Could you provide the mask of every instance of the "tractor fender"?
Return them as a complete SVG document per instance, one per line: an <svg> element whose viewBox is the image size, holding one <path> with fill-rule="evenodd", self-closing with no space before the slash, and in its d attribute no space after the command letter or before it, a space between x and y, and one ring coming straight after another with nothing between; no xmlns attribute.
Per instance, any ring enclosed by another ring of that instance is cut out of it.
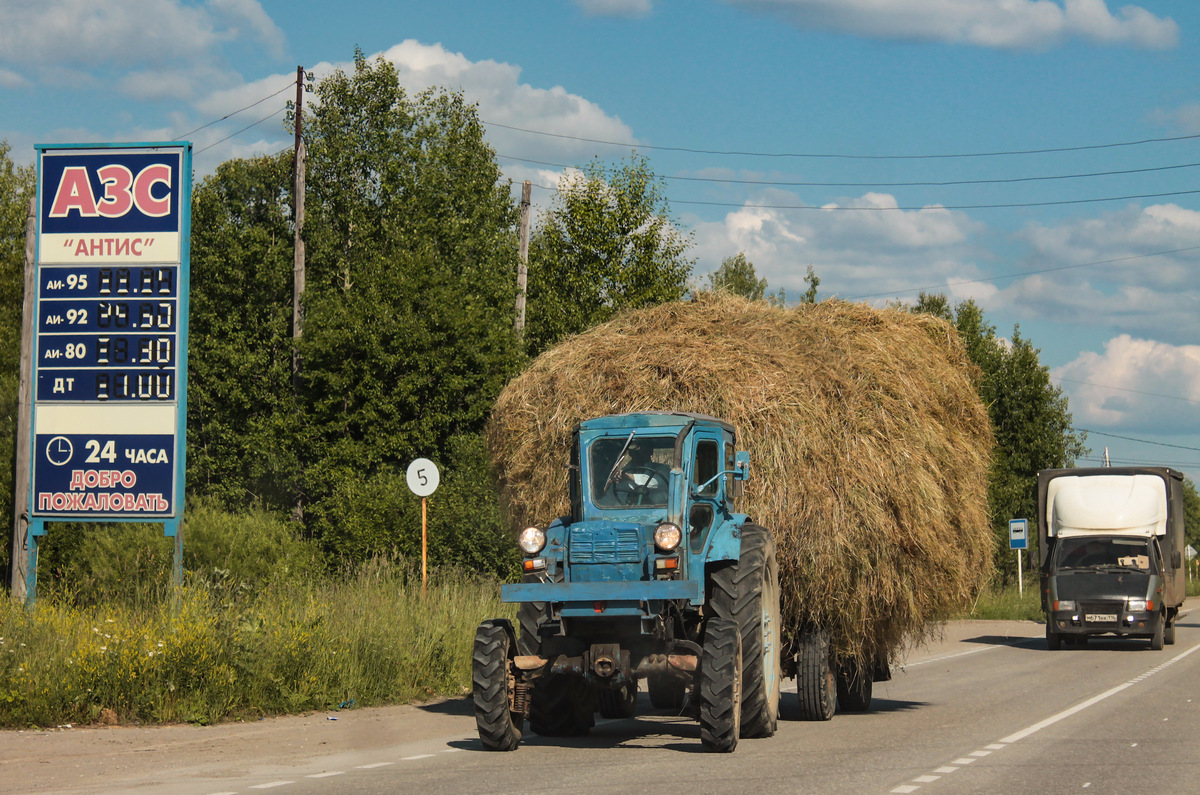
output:
<svg viewBox="0 0 1200 795"><path fill-rule="evenodd" d="M710 531L705 547L703 557L706 565L716 562L729 560L736 561L740 559L741 549L741 534L742 526L749 520L746 514L734 514Z"/></svg>

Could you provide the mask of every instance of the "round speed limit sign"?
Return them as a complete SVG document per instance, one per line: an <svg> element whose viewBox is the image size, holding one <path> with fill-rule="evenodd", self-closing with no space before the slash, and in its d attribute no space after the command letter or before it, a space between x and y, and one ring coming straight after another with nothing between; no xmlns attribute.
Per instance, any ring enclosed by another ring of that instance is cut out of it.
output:
<svg viewBox="0 0 1200 795"><path fill-rule="evenodd" d="M423 458L418 458L409 465L406 476L407 484L411 491L417 496L426 497L432 494L437 488L440 482L440 475L437 466L430 460Z"/></svg>

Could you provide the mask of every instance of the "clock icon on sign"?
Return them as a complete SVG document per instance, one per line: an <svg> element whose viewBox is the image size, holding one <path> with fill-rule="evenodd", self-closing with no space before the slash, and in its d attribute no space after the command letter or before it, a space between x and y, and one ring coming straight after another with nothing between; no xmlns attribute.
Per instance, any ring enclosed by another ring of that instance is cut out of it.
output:
<svg viewBox="0 0 1200 795"><path fill-rule="evenodd" d="M56 436L47 443L46 453L47 458L53 465L60 466L67 464L70 460L73 454L73 447L69 439L63 436Z"/></svg>

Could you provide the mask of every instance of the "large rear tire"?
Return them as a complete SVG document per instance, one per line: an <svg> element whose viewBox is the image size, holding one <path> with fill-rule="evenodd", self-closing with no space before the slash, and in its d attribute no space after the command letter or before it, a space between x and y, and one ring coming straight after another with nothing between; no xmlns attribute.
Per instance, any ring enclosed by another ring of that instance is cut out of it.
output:
<svg viewBox="0 0 1200 795"><path fill-rule="evenodd" d="M710 597L715 616L735 620L741 636L743 681L740 734L744 737L770 737L777 729L781 685L779 581L775 544L771 532L758 525L747 523L742 526L740 559L734 564L720 568L712 572Z"/></svg>
<svg viewBox="0 0 1200 795"><path fill-rule="evenodd" d="M1164 645L1174 645L1176 641L1176 631L1175 622L1173 619L1166 622L1164 629Z"/></svg>
<svg viewBox="0 0 1200 795"><path fill-rule="evenodd" d="M1156 651L1161 651L1164 645L1165 627L1165 616L1160 616L1154 633L1151 637L1150 646L1151 650Z"/></svg>
<svg viewBox="0 0 1200 795"><path fill-rule="evenodd" d="M837 696L830 638L827 632L813 629L802 632L799 644L797 664L797 692L801 719L811 721L829 721L835 713Z"/></svg>
<svg viewBox="0 0 1200 795"><path fill-rule="evenodd" d="M485 749L491 751L514 751L520 743L523 715L511 711L513 690L515 683L510 668L512 646L508 630L502 625L487 620L478 628L474 643L473 658L473 697L478 733Z"/></svg>
<svg viewBox="0 0 1200 795"><path fill-rule="evenodd" d="M837 710L845 712L865 712L869 710L871 702L873 686L872 674L871 670L855 661L851 661L838 666L836 686L837 690Z"/></svg>
<svg viewBox="0 0 1200 795"><path fill-rule="evenodd" d="M604 718L611 719L630 718L636 714L637 684L636 680L616 689L602 689L597 694L598 713Z"/></svg>
<svg viewBox="0 0 1200 795"><path fill-rule="evenodd" d="M533 731L542 737L570 737L587 735L594 724L594 713L596 709L596 694L592 687L580 678L566 675L552 675L536 681L531 695L530 716L530 725Z"/></svg>
<svg viewBox="0 0 1200 795"><path fill-rule="evenodd" d="M517 615L519 627L517 639L518 653L522 655L537 655L540 648L539 628L545 617L545 602L521 602L518 608Z"/></svg>
<svg viewBox="0 0 1200 795"><path fill-rule="evenodd" d="M702 744L706 750L718 752L732 752L738 744L741 721L740 709L741 703L742 654L740 633L736 622L730 619L712 618L707 621L698 676L699 707Z"/></svg>

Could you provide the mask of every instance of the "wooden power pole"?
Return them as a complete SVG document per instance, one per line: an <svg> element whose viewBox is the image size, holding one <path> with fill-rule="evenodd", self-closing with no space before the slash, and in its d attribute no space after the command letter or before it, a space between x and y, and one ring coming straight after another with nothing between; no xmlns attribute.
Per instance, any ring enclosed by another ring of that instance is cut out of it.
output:
<svg viewBox="0 0 1200 795"><path fill-rule="evenodd" d="M302 235L304 219L305 183L305 148L302 136L302 107L305 82L305 74L303 66L298 66L296 82L294 163L294 258L293 313L292 329L294 342L298 344L302 334L303 319L302 314L302 298L305 287L305 249ZM300 364L299 346L293 351L293 383L294 387L299 376Z"/></svg>
<svg viewBox="0 0 1200 795"><path fill-rule="evenodd" d="M531 182L526 180L523 184L520 209L519 257L517 283L518 291L516 302L516 317L514 323L514 330L518 339L522 341L525 319L529 237L529 220L531 200Z"/></svg>
<svg viewBox="0 0 1200 795"><path fill-rule="evenodd" d="M19 377L18 418L15 476L13 484L14 498L14 519L11 555L11 579L10 594L13 599L23 602L27 599L29 524L30 458L32 415L32 360L33 355L35 280L36 194L30 198L25 228L24 277L24 292Z"/></svg>

